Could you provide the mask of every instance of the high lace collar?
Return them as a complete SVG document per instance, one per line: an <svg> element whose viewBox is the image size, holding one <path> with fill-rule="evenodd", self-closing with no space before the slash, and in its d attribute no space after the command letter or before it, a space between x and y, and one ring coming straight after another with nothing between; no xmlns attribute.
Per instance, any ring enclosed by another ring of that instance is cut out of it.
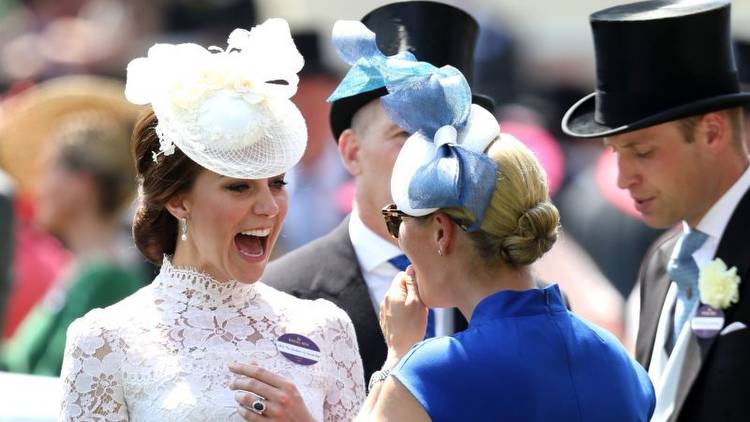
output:
<svg viewBox="0 0 750 422"><path fill-rule="evenodd" d="M181 302L202 307L240 306L256 299L258 293L254 283L244 283L234 280L223 282L218 281L210 275L191 267L173 267L169 257L165 255L159 274L152 284L157 291Z"/></svg>

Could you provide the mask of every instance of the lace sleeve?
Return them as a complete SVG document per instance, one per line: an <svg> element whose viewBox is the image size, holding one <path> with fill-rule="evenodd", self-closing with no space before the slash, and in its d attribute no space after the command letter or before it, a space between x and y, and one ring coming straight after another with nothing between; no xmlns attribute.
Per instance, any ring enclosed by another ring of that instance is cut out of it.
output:
<svg viewBox="0 0 750 422"><path fill-rule="evenodd" d="M324 407L324 420L329 421L352 421L358 413L365 397L364 375L362 363L359 353L354 327L348 315L343 310L330 303L326 303L334 311L328 310L334 316L328 321L326 333L330 338L330 356L333 362L336 379L327 392Z"/></svg>
<svg viewBox="0 0 750 422"><path fill-rule="evenodd" d="M122 343L110 330L103 329L95 317L98 311L94 310L84 317L75 321L69 328L67 334L67 341L61 374L61 378L63 389L62 406L59 421L128 421L128 413L124 397L120 368L122 359Z"/></svg>

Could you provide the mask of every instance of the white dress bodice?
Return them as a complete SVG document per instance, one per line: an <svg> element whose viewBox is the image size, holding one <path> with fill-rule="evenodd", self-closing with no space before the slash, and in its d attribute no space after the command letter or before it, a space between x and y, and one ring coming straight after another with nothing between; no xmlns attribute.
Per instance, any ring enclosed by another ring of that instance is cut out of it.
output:
<svg viewBox="0 0 750 422"><path fill-rule="evenodd" d="M227 368L230 362L254 363L294 382L315 420L345 421L353 419L364 399L363 371L352 322L343 310L324 300L301 300L261 283L218 282L206 275L193 270L173 268L167 259L153 283L120 302L105 309L95 309L70 325L61 377L64 387L61 420L152 421L219 421L240 420L233 392L227 387L235 377ZM310 365L294 363L279 352L277 338L288 333L303 335L320 348L319 362Z"/></svg>

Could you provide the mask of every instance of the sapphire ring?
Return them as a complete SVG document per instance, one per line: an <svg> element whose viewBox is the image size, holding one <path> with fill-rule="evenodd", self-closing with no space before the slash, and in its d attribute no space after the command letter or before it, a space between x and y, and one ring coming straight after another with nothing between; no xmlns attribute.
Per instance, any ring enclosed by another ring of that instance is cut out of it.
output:
<svg viewBox="0 0 750 422"><path fill-rule="evenodd" d="M266 399L259 395L251 392L255 398L255 400L251 402L250 407L249 405L249 410L259 415L263 415L263 414L267 408L266 403Z"/></svg>

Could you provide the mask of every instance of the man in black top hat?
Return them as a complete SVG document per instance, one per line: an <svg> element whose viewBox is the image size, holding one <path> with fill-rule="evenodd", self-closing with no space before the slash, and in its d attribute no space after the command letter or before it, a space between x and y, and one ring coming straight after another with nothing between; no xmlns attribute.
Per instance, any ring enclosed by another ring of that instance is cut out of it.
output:
<svg viewBox="0 0 750 422"><path fill-rule="evenodd" d="M354 178L356 191L353 212L331 233L271 263L264 273L264 282L298 297L311 299L322 298L331 300L346 311L354 323L366 378L381 367L387 354L386 345L379 325L376 311L394 277L405 263L402 253L387 232L380 210L391 202L390 181L393 166L401 147L409 135L387 117L379 99L387 91L383 88L335 101L331 106L330 122L344 165ZM429 62L438 67L449 64L459 69L471 80L473 52L478 32L478 23L464 11L445 4L425 1L412 1L391 4L375 9L363 18L362 22L376 34L378 46L385 55L392 55L407 49L420 60ZM451 332L456 328L449 313L438 312L436 316L437 334ZM475 102L488 108L492 107L492 101L485 97L475 96ZM328 209L314 209L309 213L332 212Z"/></svg>
<svg viewBox="0 0 750 422"><path fill-rule="evenodd" d="M647 225L674 229L654 244L644 260L639 276L641 287L641 315L635 357L649 372L657 394L657 404L652 421L750 421L750 407L743 389L750 381L750 262L750 174L741 107L750 100L750 94L741 92L730 41L730 1L649 1L610 8L591 15L596 55L597 91L578 102L566 114L561 125L568 135L583 138L604 138L618 155L618 186L629 191ZM723 264L737 272L724 271Z"/></svg>

